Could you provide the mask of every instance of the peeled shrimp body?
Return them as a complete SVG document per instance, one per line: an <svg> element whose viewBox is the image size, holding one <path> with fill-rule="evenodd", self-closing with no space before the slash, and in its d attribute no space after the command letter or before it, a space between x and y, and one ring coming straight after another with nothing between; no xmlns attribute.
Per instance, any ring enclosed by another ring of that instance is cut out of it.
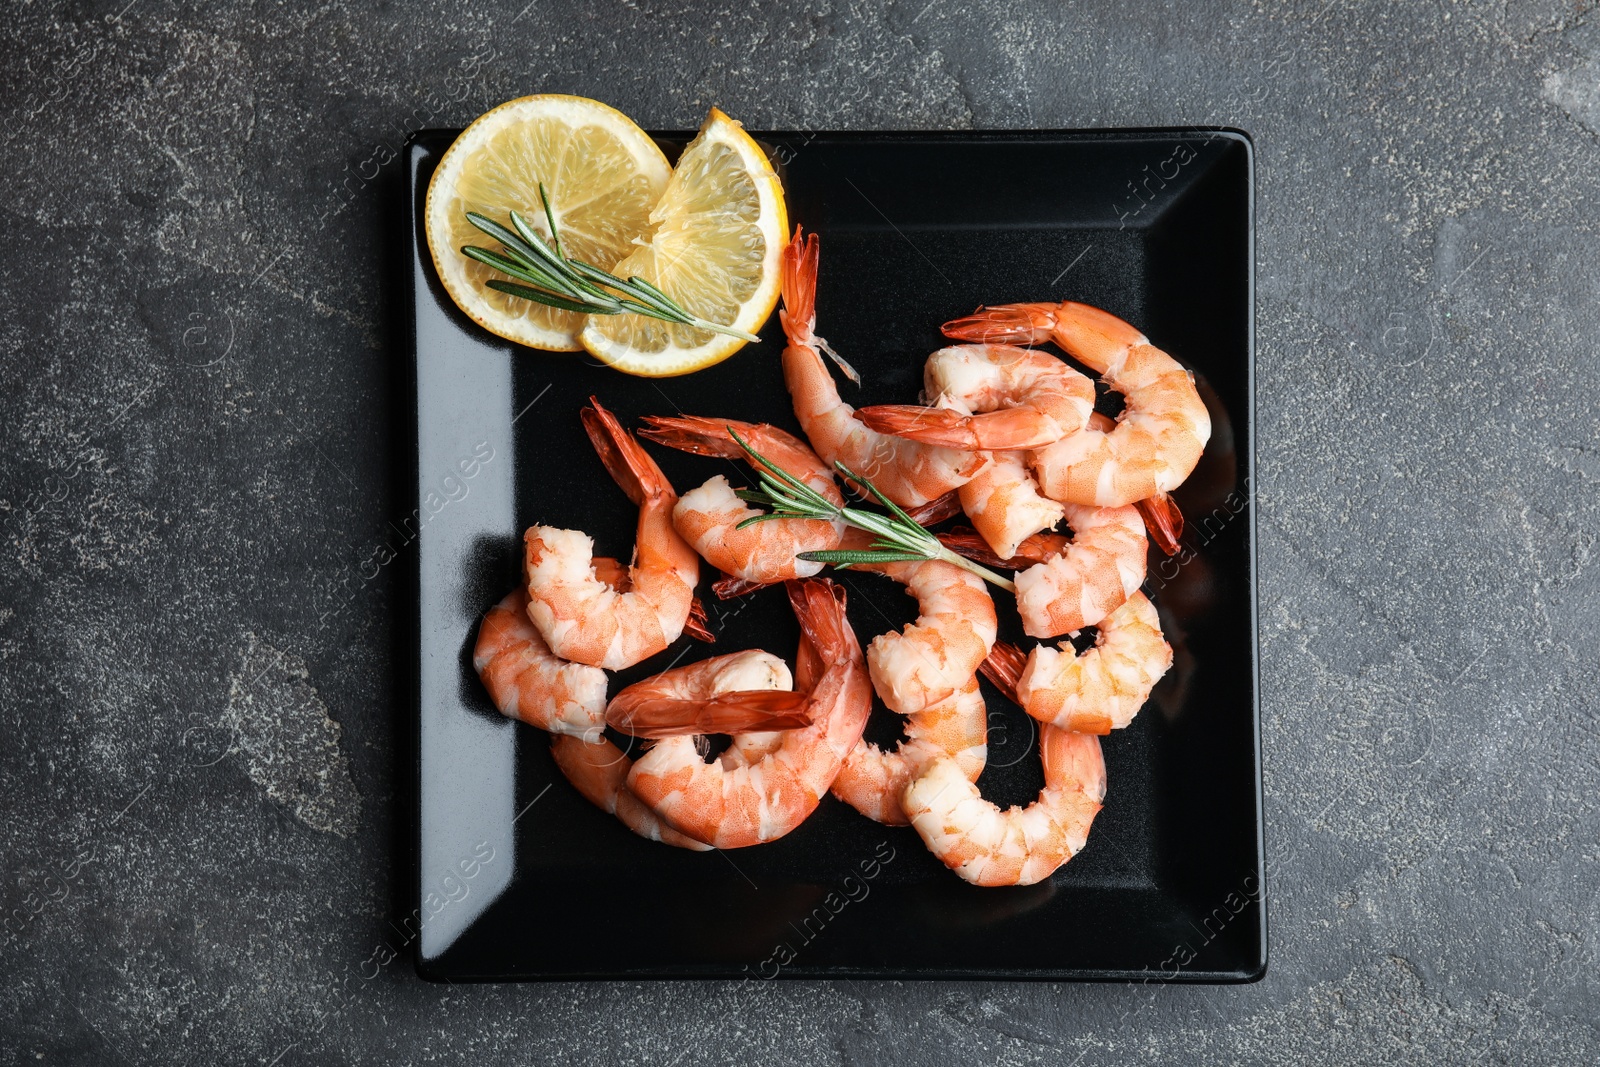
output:
<svg viewBox="0 0 1600 1067"><path fill-rule="evenodd" d="M1098 623L1127 600L1142 583L1146 574L1147 542L1145 524L1137 507L1103 508L1063 504L1063 514L1073 531L1070 538L1050 532L1026 536L1009 558L987 551L987 545L970 533L958 529L939 535L946 547L984 565L1014 569L1018 611L1026 633L1039 638L1069 633Z"/></svg>
<svg viewBox="0 0 1600 1067"><path fill-rule="evenodd" d="M1042 495L1022 453L998 452L992 454L990 464L969 482L957 490L961 506L975 528L1000 559L1008 559L1016 554L1021 543L1033 534L1050 529L1060 522L1064 514L1064 505Z"/></svg>
<svg viewBox="0 0 1600 1067"><path fill-rule="evenodd" d="M657 465L612 414L591 397L591 406L582 411L584 426L609 473L639 509L634 560L628 571L627 591L619 592L596 574L592 558L593 541L583 532L536 525L525 534L525 573L529 600L528 615L552 651L563 659L616 671L626 668L662 650L679 637L688 621L699 571L699 557L671 525L676 495Z"/></svg>
<svg viewBox="0 0 1600 1067"><path fill-rule="evenodd" d="M758 649L708 659L666 672L626 688L611 701L609 713L626 721L670 718L689 708L698 714L710 730L768 724L777 718L761 698L776 698L770 703L793 709L801 700L793 692L790 670L782 660ZM640 835L680 847L706 850L709 846L668 826L625 786L634 761L603 737L595 744L571 744L558 739L551 751L558 765L583 795ZM641 737L649 731L635 730Z"/></svg>
<svg viewBox="0 0 1600 1067"><path fill-rule="evenodd" d="M782 357L785 379L796 415L815 452L830 465L840 461L854 473L870 480L888 497L904 507L918 507L962 485L981 469L987 458L981 453L929 445L869 429L858 417L854 408L842 400L822 354L827 344L815 335L815 297L818 256L817 235L803 236L799 228L785 252L782 285L784 307L780 316L788 341Z"/></svg>
<svg viewBox="0 0 1600 1067"><path fill-rule="evenodd" d="M1089 427L1033 454L1033 466L1044 493L1063 502L1115 507L1163 496L1182 483L1196 466L1211 431L1210 417L1188 371L1164 352L1152 346L1137 329L1107 312L1077 302L1029 303L985 308L941 327L946 336L967 341L1030 343L1050 340L1101 376L1102 380L1122 393L1126 404L1114 430L1108 433Z"/></svg>
<svg viewBox="0 0 1600 1067"><path fill-rule="evenodd" d="M1039 738L1046 785L1032 805L1001 810L985 799L953 758L935 758L907 787L901 801L911 823L933 853L964 880L981 886L1030 885L1047 877L1084 848L1091 823L1101 808L1106 786L1105 767L1097 737L1045 725Z"/></svg>
<svg viewBox="0 0 1600 1067"><path fill-rule="evenodd" d="M806 691L814 724L803 729L757 735L743 746L737 745L709 764L702 759L691 737L665 739L636 763L628 777L628 789L675 829L719 848L739 848L773 840L793 831L815 808L860 738L871 708L871 685L858 643L844 615L843 590L826 579L811 578L787 582L792 606L801 625L803 650L797 660L796 680Z"/></svg>
<svg viewBox="0 0 1600 1067"><path fill-rule="evenodd" d="M489 610L481 623L474 652L474 665L497 708L505 715L551 732L598 740L604 730L607 683L605 672L599 668L568 662L553 654L527 616L527 591L517 589Z"/></svg>
<svg viewBox="0 0 1600 1067"><path fill-rule="evenodd" d="M664 824L651 810L626 789L625 781L634 761L603 736L592 742L574 736L557 734L553 739L551 753L558 767L577 790L593 804L618 818L622 823L639 836L676 847L702 851L710 850L710 846L681 833Z"/></svg>
<svg viewBox="0 0 1600 1067"><path fill-rule="evenodd" d="M673 524L678 533L703 557L726 574L758 586L819 573L823 564L795 558L799 552L836 549L845 525L840 520L790 519L759 522L738 530L738 523L762 513L738 497L726 478L719 475L681 496L673 510ZM761 454L838 506L844 504L829 467L805 444L787 432L768 425L687 416L683 417L646 417L642 437L683 451L751 462L734 439L730 429Z"/></svg>
<svg viewBox="0 0 1600 1067"><path fill-rule="evenodd" d="M1102 735L1127 726L1150 696L1151 690L1172 665L1172 650L1163 637L1156 609L1142 593L1136 592L1098 626L1097 645L1079 655L1068 642L1057 648L1038 646L1024 658L1020 650L1005 644L996 645L983 670L1035 720L1064 729Z"/></svg>
<svg viewBox="0 0 1600 1067"><path fill-rule="evenodd" d="M894 749L886 751L863 739L853 750L832 785L832 793L868 818L889 825L905 825L908 821L900 800L908 783L935 757L951 758L968 780L976 780L986 763L986 706L975 675L966 686L951 696L905 718L905 739Z"/></svg>
<svg viewBox="0 0 1600 1067"><path fill-rule="evenodd" d="M1108 508L1066 505L1064 516L1074 535L1065 548L1015 575L1018 611L1028 636L1047 637L1068 633L1097 624L1125 602L1141 586L1146 574L1147 541L1144 524L1138 510L1132 507Z"/></svg>
<svg viewBox="0 0 1600 1067"><path fill-rule="evenodd" d="M652 738L714 733L732 734L800 728L809 725L805 696L792 692L791 670L780 658L762 650L749 650L711 658L670 670L627 687L613 697L606 710L606 721L614 728L637 737Z"/></svg>
<svg viewBox="0 0 1600 1067"><path fill-rule="evenodd" d="M905 715L920 711L964 688L988 655L997 634L997 619L992 599L983 580L968 571L940 560L858 564L851 569L880 573L906 586L906 592L918 601L919 617L899 630L879 635L871 642L866 656L877 694L891 710ZM871 536L851 529L842 541L845 548L863 548L871 543Z"/></svg>
<svg viewBox="0 0 1600 1067"><path fill-rule="evenodd" d="M1055 356L1043 352L1002 344L973 344L943 348L933 353L924 366L924 399L930 406L882 405L860 409L859 419L871 429L934 445L970 451L1038 450L1082 429L1093 410L1095 395L1092 381Z"/></svg>
<svg viewBox="0 0 1600 1067"><path fill-rule="evenodd" d="M491 609L481 624L473 662L493 700L504 714L553 733L552 754L558 766L582 795L642 836L679 847L705 850L707 846L663 826L650 810L626 792L622 784L632 761L603 737L607 677L602 669L563 661L551 653L526 615L527 597L525 590L516 590ZM625 574L613 559L597 558L596 572L613 582L620 582Z"/></svg>
<svg viewBox="0 0 1600 1067"><path fill-rule="evenodd" d="M1020 551L1021 545L1039 533L1052 529L1065 515L1064 505L1044 495L1027 463L1030 453L995 452L990 454L990 463L968 483L956 491L960 508L968 517L991 551L997 565L1003 565ZM1109 419L1094 412L1087 423L1108 431L1116 425Z"/></svg>

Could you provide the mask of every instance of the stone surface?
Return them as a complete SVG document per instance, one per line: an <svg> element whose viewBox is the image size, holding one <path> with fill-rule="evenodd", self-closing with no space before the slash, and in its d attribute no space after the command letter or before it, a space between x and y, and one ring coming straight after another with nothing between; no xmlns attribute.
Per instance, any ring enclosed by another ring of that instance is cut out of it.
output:
<svg viewBox="0 0 1600 1067"><path fill-rule="evenodd" d="M155 0L14 4L0 40L0 112L6 176L0 235L0 654L7 742L0 754L0 902L5 909L0 1045L15 1063L1092 1063L1581 1062L1600 1054L1597 667L1600 661L1599 529L1600 21L1584 3L1092 5L1064 14L1054 4L664 5L651 2L194 5ZM395 285L397 150L411 128L461 124L499 100L543 89L605 97L649 127L692 127L713 102L757 128L1061 127L1225 123L1253 132L1258 149L1261 590L1272 967L1261 984L1228 988L885 983L595 984L460 988L426 986L378 947L393 939L390 867L407 815L396 809L398 567L370 566L390 520L409 510L390 460L404 429L393 389L403 288ZM265 673L251 705L239 703L247 669Z"/></svg>

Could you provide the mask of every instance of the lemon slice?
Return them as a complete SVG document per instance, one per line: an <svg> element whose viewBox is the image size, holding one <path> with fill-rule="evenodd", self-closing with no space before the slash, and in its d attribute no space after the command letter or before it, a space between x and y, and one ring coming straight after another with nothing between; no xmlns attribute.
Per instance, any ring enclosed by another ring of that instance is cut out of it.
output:
<svg viewBox="0 0 1600 1067"><path fill-rule="evenodd" d="M466 211L477 211L507 226L513 209L548 237L539 191L541 181L548 192L565 252L603 269L611 269L650 229L650 214L669 182L671 167L655 142L623 114L596 100L550 93L511 100L482 115L463 131L441 160L429 184L425 207L426 238L435 266L447 292L464 313L496 335L537 349L577 351L585 315L557 309L491 289L484 282L504 275L461 254L460 247L470 244L499 251L495 241L467 221Z"/></svg>
<svg viewBox="0 0 1600 1067"><path fill-rule="evenodd" d="M756 332L769 316L779 296L781 259L788 227L782 187L764 152L737 122L714 107L694 141L684 150L658 203L650 214L651 235L610 271L623 279L636 275L654 284L694 317L750 333ZM680 375L721 362L748 342L740 338L633 314L591 317L578 337L584 348L603 361L630 374L653 377Z"/></svg>

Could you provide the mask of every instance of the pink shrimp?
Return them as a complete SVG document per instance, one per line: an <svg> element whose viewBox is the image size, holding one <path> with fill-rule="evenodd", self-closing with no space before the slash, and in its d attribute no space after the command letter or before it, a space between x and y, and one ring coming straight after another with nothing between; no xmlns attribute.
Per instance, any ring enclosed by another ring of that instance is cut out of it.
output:
<svg viewBox="0 0 1600 1067"><path fill-rule="evenodd" d="M884 494L901 506L917 507L939 497L969 480L986 461L984 454L925 444L871 430L858 417L854 408L842 400L821 353L826 352L854 378L854 373L814 331L818 247L816 235L804 236L799 227L785 252L783 278L784 307L780 315L789 343L782 355L786 383L800 424L816 453L830 465L840 461L854 473L872 480Z"/></svg>
<svg viewBox="0 0 1600 1067"><path fill-rule="evenodd" d="M700 851L708 850L712 847L664 824L649 807L644 804L626 788L626 779L634 761L603 736L592 742L570 735L556 734L552 741L551 755L558 767L573 786L594 805L615 816L627 827L639 836L676 847Z"/></svg>
<svg viewBox="0 0 1600 1067"><path fill-rule="evenodd" d="M716 589L723 596L751 587L819 573L823 564L795 558L799 552L837 548L844 526L841 520L791 519L758 522L739 530L739 522L763 514L738 497L726 478L719 474L681 497L673 509L674 527L699 554L739 582L718 582ZM639 436L688 452L749 462L749 457L731 435L736 432L751 447L837 505L844 504L829 467L798 438L770 425L687 416L650 417Z"/></svg>
<svg viewBox="0 0 1600 1067"><path fill-rule="evenodd" d="M792 679L788 666L776 656L762 650L747 650L704 660L667 671L627 687L613 697L606 709L606 722L615 729L637 737L652 738L715 733L732 734L802 728L811 724L809 703L803 694L792 692Z"/></svg>
<svg viewBox="0 0 1600 1067"><path fill-rule="evenodd" d="M962 689L945 699L905 717L905 740L888 752L863 739L850 754L833 783L831 792L866 817L887 825L905 825L909 821L900 802L906 786L933 757L952 758L968 780L976 780L986 763L986 706L975 674Z"/></svg>
<svg viewBox="0 0 1600 1067"><path fill-rule="evenodd" d="M1021 544L1037 533L1050 530L1062 520L1065 512L1062 504L1044 495L1027 464L1028 454L1012 452L992 452L989 465L958 491L960 505L994 554L1002 560L1017 555ZM1092 412L1086 425L1107 431L1115 427L1111 419Z"/></svg>
<svg viewBox="0 0 1600 1067"><path fill-rule="evenodd" d="M1064 516L1074 535L1067 546L1047 559L1016 574L1017 606L1026 634L1039 638L1068 633L1099 623L1137 591L1146 575L1147 542L1145 528L1137 508L1100 508L1068 504Z"/></svg>
<svg viewBox="0 0 1600 1067"><path fill-rule="evenodd" d="M984 886L1033 884L1047 877L1084 848L1092 821L1101 809L1106 787L1105 766L1097 737L1046 726L1040 730L1040 746L1046 784L1036 800L1026 808L1013 807L1003 812L982 797L977 785L969 780L954 759L934 758L906 788L901 803L912 824L932 852L965 881Z"/></svg>
<svg viewBox="0 0 1600 1067"><path fill-rule="evenodd" d="M941 560L928 560L852 565L853 570L877 572L906 586L906 592L918 601L919 616L915 622L876 637L868 647L867 658L873 684L881 699L891 710L904 715L920 711L964 689L988 654L996 636L998 623L993 601L983 580L968 571ZM874 536L850 529L841 543L846 548L866 548Z"/></svg>
<svg viewBox="0 0 1600 1067"><path fill-rule="evenodd" d="M644 837L680 847L704 850L708 847L662 825L652 812L623 789L622 782L632 762L603 736L607 677L600 668L566 662L552 654L526 614L527 591L519 589L508 595L484 617L474 654L475 666L496 705L505 715L553 732L552 755L561 770L582 795ZM594 561L597 575L609 584L624 582L627 573L616 561L602 556Z"/></svg>
<svg viewBox="0 0 1600 1067"><path fill-rule="evenodd" d="M926 405L878 405L860 409L858 419L871 429L928 444L969 451L1031 450L1048 446L1083 428L1092 411L1095 398L1093 382L1060 359L1043 352L1006 345L977 344L946 347L933 353L925 363L923 399Z"/></svg>
<svg viewBox="0 0 1600 1067"><path fill-rule="evenodd" d="M1103 381L1123 394L1126 406L1109 434L1091 426L1035 453L1033 466L1045 494L1064 502L1116 507L1145 501L1142 510L1153 519L1153 529L1181 528L1181 518L1160 517L1176 508L1167 497L1194 469L1211 434L1211 418L1194 384L1193 375L1169 355L1155 347L1134 327L1105 311L1076 302L1017 304L987 308L942 326L945 336L968 341L1031 343L1050 340L1100 375Z"/></svg>
<svg viewBox="0 0 1600 1067"><path fill-rule="evenodd" d="M816 807L860 737L871 709L871 685L858 643L845 616L843 590L827 579L813 578L787 582L791 602L802 629L802 644L812 646L797 659L796 677L807 684L811 726L772 737L762 733L746 746L732 748L709 765L702 759L691 737L665 739L636 763L628 777L628 788L672 827L719 848L746 847L779 838L795 829Z"/></svg>
<svg viewBox="0 0 1600 1067"><path fill-rule="evenodd" d="M532 526L525 535L525 570L529 599L528 614L553 652L567 660L613 670L624 669L666 648L683 632L690 617L699 563L696 553L672 527L671 514L677 498L669 482L641 446L594 397L582 413L584 426L609 473L640 509L634 558L626 592L619 592L596 576L591 557L593 542L585 533L546 526Z"/></svg>
<svg viewBox="0 0 1600 1067"><path fill-rule="evenodd" d="M1147 540L1145 526L1136 507L1105 508L1063 504L1063 514L1072 530L1071 538L1053 534L1036 534L1024 539L1013 556L1003 559L970 533L958 529L939 535L946 547L983 565L1014 569L1018 611L1028 636L1047 637L1069 633L1099 623L1138 590L1146 575Z"/></svg>
<svg viewBox="0 0 1600 1067"><path fill-rule="evenodd" d="M598 740L604 728L607 676L600 668L567 662L553 654L527 616L527 591L519 589L506 596L483 617L474 651L474 665L497 708L506 715L547 731Z"/></svg>
<svg viewBox="0 0 1600 1067"><path fill-rule="evenodd" d="M992 453L989 465L969 482L957 490L961 507L993 552L1002 559L1015 555L1021 543L1035 533L1051 529L1060 522L1064 514L1064 505L1041 494L1032 474L1026 466L1024 454L1013 452Z"/></svg>
<svg viewBox="0 0 1600 1067"><path fill-rule="evenodd" d="M1142 593L1136 592L1099 625L1096 646L1080 655L1065 641L1057 649L1039 645L1025 657L1019 648L997 642L982 669L986 676L1036 720L1059 728L1102 735L1127 726L1145 703L1155 685L1172 665L1173 653L1163 636L1156 609Z"/></svg>

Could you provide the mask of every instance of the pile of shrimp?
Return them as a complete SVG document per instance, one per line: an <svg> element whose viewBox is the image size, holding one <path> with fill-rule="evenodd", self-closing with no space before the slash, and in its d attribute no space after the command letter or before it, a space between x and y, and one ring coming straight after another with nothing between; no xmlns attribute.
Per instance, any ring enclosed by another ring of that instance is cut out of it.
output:
<svg viewBox="0 0 1600 1067"><path fill-rule="evenodd" d="M1028 885L1049 877L1082 849L1108 792L1100 738L1129 725L1173 661L1155 604L1141 592L1149 546L1175 553L1183 519L1170 495L1194 469L1210 436L1210 418L1188 370L1110 312L1073 302L988 306L941 327L954 344L927 357L920 404L853 407L842 399L829 361L854 381L856 372L814 331L819 242L798 229L784 256L782 369L802 438L777 427L705 415L647 416L633 433L593 397L580 416L602 464L639 512L631 563L597 555L584 532L536 524L524 534L524 582L483 617L473 661L499 711L552 734L553 762L584 797L647 839L690 850L744 848L792 833L830 794L875 822L912 828L937 858L973 885ZM917 621L862 642L846 614L846 589L800 553L868 547L870 540L836 519L774 519L741 525L761 514L723 473L679 495L640 440L695 454L744 462L741 440L837 506L847 502L835 469L846 466L927 526L961 515L970 523L938 534L947 548L984 566L1014 571L1015 603L1024 634L1047 641L1027 650L997 640L998 614L988 586L974 572L940 559L850 565L863 581L894 581L917 602ZM609 676L666 650L684 635L712 641L697 594L702 560L721 573L711 589L723 599L782 585L802 635L791 661L760 649L675 666L609 696ZM977 785L988 755L982 675L1038 722L1044 788L1030 805L1000 810ZM876 699L901 721L903 739L889 751L863 738ZM1124 400L1115 419L1095 412L1096 379ZM716 759L706 758L711 734L731 739Z"/></svg>

